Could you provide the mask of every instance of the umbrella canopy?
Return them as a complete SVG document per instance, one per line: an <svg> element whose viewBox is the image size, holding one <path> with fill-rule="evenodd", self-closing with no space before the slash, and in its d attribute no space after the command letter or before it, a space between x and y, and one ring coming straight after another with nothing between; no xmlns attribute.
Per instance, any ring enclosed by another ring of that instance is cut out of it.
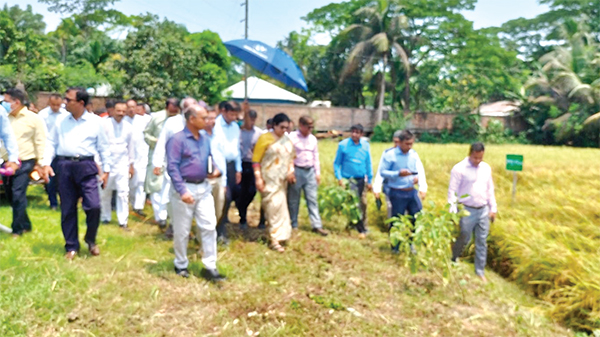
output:
<svg viewBox="0 0 600 337"><path fill-rule="evenodd" d="M286 53L279 49L271 47L259 41L241 39L227 42L224 43L231 55L238 58L262 73L283 83L286 85L308 91L305 79L301 70L292 58Z"/></svg>

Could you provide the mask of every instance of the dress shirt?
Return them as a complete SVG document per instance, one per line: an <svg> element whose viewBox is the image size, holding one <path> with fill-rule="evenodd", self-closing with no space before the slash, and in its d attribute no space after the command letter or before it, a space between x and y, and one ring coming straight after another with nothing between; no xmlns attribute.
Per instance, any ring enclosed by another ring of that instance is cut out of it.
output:
<svg viewBox="0 0 600 337"><path fill-rule="evenodd" d="M258 139L264 132L264 131L256 126L253 126L252 130L247 130L242 128L240 131L240 150L243 162L252 162L253 151L255 146Z"/></svg>
<svg viewBox="0 0 600 337"><path fill-rule="evenodd" d="M64 114L68 114L68 113L65 109L61 107L58 112L54 112L49 106L45 108L38 112L38 116L43 119L46 125L47 133L48 134L50 134L54 128L58 117Z"/></svg>
<svg viewBox="0 0 600 337"><path fill-rule="evenodd" d="M405 189L414 187L414 175L405 176L403 177L399 176L400 170L407 169L412 172L417 172L418 179L419 191L423 192L427 192L427 184L423 165L417 153L412 149L405 153L398 147L394 148L384 152L381 160L381 164L378 170L381 175L385 180L385 184L391 188L398 189Z"/></svg>
<svg viewBox="0 0 600 337"><path fill-rule="evenodd" d="M222 115L219 115L216 119L215 126L213 132L225 142L223 148L224 152L223 154L227 162L235 162L236 172L240 172L242 171L240 147L240 126L235 122L227 123Z"/></svg>
<svg viewBox="0 0 600 337"><path fill-rule="evenodd" d="M495 197L494 186L491 167L487 163L482 162L476 167L472 165L468 157L462 161L455 165L452 170L448 192L448 201L451 206L451 212L457 212L457 202L466 206L479 208L487 205L493 213L497 213L497 206ZM460 197L468 194L468 196L461 198Z"/></svg>
<svg viewBox="0 0 600 337"><path fill-rule="evenodd" d="M17 144L19 151L19 159L23 161L27 160L36 159L39 161L43 160L44 153L47 135L46 134L46 127L43 120L36 114L23 107L16 115L10 114L8 116Z"/></svg>
<svg viewBox="0 0 600 337"><path fill-rule="evenodd" d="M149 114L141 115L136 114L132 119L127 116L124 117L124 120L131 123L133 139L135 151L134 155L135 159L134 164L137 170L141 170L147 167L148 161L149 145L145 142L144 137L144 131L152 118Z"/></svg>
<svg viewBox="0 0 600 337"><path fill-rule="evenodd" d="M211 153L213 160L213 162L219 170L221 172L222 184L225 188L227 185L227 168L226 161L223 155L223 142L218 139L219 138L215 136L214 132L209 135L205 130L201 130L202 136L206 136L209 140L211 149Z"/></svg>
<svg viewBox="0 0 600 337"><path fill-rule="evenodd" d="M371 161L370 146L368 141L361 138L359 144L355 144L351 138L347 138L339 143L334 163L334 169L335 177L339 180L343 178L348 179L352 178L361 179L366 176L368 180L368 183L371 183L373 175Z"/></svg>
<svg viewBox="0 0 600 337"><path fill-rule="evenodd" d="M308 137L304 137L300 131L296 130L297 131L290 132L288 136L294 145L296 153L296 157L294 161L294 166L305 167L314 167L315 173L318 177L320 174L320 165L318 147L318 142L315 136L311 134L308 135Z"/></svg>
<svg viewBox="0 0 600 337"><path fill-rule="evenodd" d="M135 162L135 146L133 134L132 125L126 122L122 119L121 122L117 122L114 118L101 119L110 144L110 153L113 170L113 173L117 169L128 170L129 166Z"/></svg>
<svg viewBox="0 0 600 337"><path fill-rule="evenodd" d="M11 127L10 122L8 118L6 110L0 106L0 137L8 154L8 161L12 162L17 163L19 159L19 151L15 136Z"/></svg>
<svg viewBox="0 0 600 337"><path fill-rule="evenodd" d="M201 181L207 179L208 157L210 154L210 143L207 137L201 134L197 140L186 126L183 130L175 134L167 143L167 171L175 189L180 195L184 195L188 191L185 185L185 180L194 180Z"/></svg>
<svg viewBox="0 0 600 337"><path fill-rule="evenodd" d="M381 176L380 169L382 167L383 159L385 155L385 153L394 149L395 148L390 148L385 150L380 159L380 161L375 176L373 180L372 189L373 193L381 193L383 189L384 181L383 177Z"/></svg>
<svg viewBox="0 0 600 337"><path fill-rule="evenodd" d="M42 165L46 167L50 165L55 156L99 156L102 163L102 168L104 172L110 172L112 163L110 153L110 144L104 128L102 125L102 118L85 110L81 117L77 121L70 113L66 115L60 116L52 133L48 135L46 150L43 158Z"/></svg>
<svg viewBox="0 0 600 337"><path fill-rule="evenodd" d="M173 135L183 130L186 124L184 115L180 114L166 120L158 138L154 151L152 159L152 163L153 167L157 167L161 168L166 164L165 157L166 143Z"/></svg>

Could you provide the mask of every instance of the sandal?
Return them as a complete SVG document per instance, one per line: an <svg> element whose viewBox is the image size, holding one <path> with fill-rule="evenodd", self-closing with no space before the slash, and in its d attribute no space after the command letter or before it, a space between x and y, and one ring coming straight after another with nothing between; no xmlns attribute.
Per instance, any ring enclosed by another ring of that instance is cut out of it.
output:
<svg viewBox="0 0 600 337"><path fill-rule="evenodd" d="M284 246L283 248L278 242L275 242L270 245L270 247L271 249L281 253L285 252Z"/></svg>

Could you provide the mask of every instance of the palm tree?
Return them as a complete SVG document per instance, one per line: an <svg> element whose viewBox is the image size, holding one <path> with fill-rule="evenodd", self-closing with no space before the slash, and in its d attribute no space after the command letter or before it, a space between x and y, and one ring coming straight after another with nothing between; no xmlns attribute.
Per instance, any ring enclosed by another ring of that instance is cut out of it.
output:
<svg viewBox="0 0 600 337"><path fill-rule="evenodd" d="M535 89L543 95L537 99L554 103L564 112L568 111L570 104L576 102L600 108L600 45L586 30L582 20L579 24L570 19L560 29L565 44L556 47L550 52L539 58L543 68L538 70L537 75L529 80L526 86L531 89Z"/></svg>
<svg viewBox="0 0 600 337"><path fill-rule="evenodd" d="M365 79L371 79L375 70L379 70L378 101L376 115L376 123L382 122L383 110L386 87L386 73L389 63L395 57L399 57L404 68L407 82L410 77L410 62L406 52L399 42L403 35L403 31L407 26L407 17L401 13L402 6L396 1L380 0L374 0L366 6L353 12L359 23L352 24L339 34L343 37L358 40L350 52L341 73L340 83L360 68L364 71ZM405 96L403 104L405 111L409 111L409 97ZM408 86L404 89L409 90Z"/></svg>

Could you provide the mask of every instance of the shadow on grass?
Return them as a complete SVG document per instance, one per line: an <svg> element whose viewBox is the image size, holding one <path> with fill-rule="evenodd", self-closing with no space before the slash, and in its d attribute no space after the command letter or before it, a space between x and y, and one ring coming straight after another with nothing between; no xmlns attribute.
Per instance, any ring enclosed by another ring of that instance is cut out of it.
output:
<svg viewBox="0 0 600 337"><path fill-rule="evenodd" d="M174 268L173 260L163 260L156 263L147 263L145 266L146 271L151 274L166 280L171 280L173 276L176 276ZM188 266L188 270L191 278L195 278L218 285L220 285L220 282L214 282L206 277L203 273L204 268L201 262L190 262Z"/></svg>

